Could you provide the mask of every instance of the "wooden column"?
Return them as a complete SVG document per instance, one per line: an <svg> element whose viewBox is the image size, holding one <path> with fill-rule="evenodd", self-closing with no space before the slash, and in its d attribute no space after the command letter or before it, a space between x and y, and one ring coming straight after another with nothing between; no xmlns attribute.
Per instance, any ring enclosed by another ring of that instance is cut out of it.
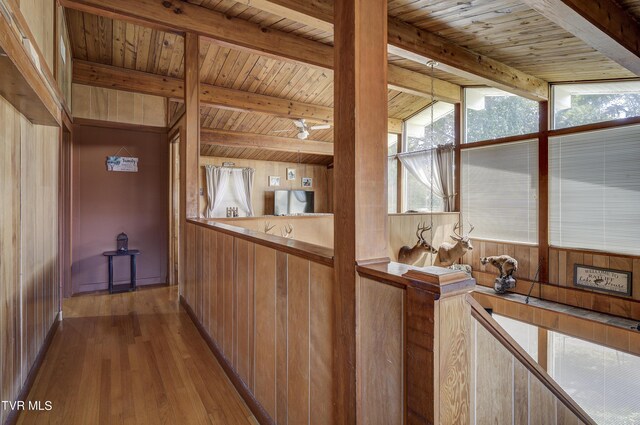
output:
<svg viewBox="0 0 640 425"><path fill-rule="evenodd" d="M467 278L464 273L454 272L440 268L432 267L424 272L412 270L403 275L412 282L407 288L406 303L406 425L447 424L470 424L470 416L472 368L471 349L472 338L471 333L472 328L470 307L464 297L475 287L475 280Z"/></svg>
<svg viewBox="0 0 640 425"><path fill-rule="evenodd" d="M185 231L186 219L198 217L199 213L199 190L198 185L200 130L200 120L199 99L200 95L199 84L199 35L192 33L186 33L185 40L184 58L185 68L185 82L184 86L185 112L184 131L181 135L180 144L180 235L179 244L181 260L179 264L181 268L186 264L185 252ZM180 284L184 284L181 277L185 274L180 269L179 274Z"/></svg>
<svg viewBox="0 0 640 425"><path fill-rule="evenodd" d="M538 209L538 244L539 250L538 254L540 269L538 278L540 282L548 282L549 278L549 236L548 232L549 224L549 214L548 209L549 189L548 170L549 166L548 153L548 119L549 115L548 102L544 101L539 103L539 143L538 147L539 165Z"/></svg>
<svg viewBox="0 0 640 425"><path fill-rule="evenodd" d="M334 424L356 424L356 262L387 261L387 188L386 184L387 140L387 0L337 0L335 4L334 96L335 110L334 177L335 287L333 294L334 322Z"/></svg>

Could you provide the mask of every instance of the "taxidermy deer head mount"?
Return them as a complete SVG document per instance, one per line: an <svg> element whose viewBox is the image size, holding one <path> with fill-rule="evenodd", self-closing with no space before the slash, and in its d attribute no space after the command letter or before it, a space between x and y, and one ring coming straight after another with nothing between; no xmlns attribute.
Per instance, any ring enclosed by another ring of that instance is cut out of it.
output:
<svg viewBox="0 0 640 425"><path fill-rule="evenodd" d="M473 249L469 235L475 227L469 222L470 228L466 234L462 235L457 232L460 227L459 223L454 226L453 233L450 237L457 243L453 244L447 242L443 242L438 249L438 254L435 259L434 266L444 267L448 267L452 265L468 251Z"/></svg>
<svg viewBox="0 0 640 425"><path fill-rule="evenodd" d="M413 247L405 246L401 247L398 254L398 262L412 265L416 265L423 257L426 253L437 253L436 249L424 239L423 234L428 231L431 230L432 226L428 226L424 223L418 224L416 234L418 241Z"/></svg>

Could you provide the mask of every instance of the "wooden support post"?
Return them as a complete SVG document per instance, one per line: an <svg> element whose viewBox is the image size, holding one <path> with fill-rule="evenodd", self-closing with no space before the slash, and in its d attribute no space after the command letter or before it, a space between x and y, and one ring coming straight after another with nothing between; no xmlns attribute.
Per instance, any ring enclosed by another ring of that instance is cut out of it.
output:
<svg viewBox="0 0 640 425"><path fill-rule="evenodd" d="M356 380L356 263L387 261L387 191L385 174L388 150L387 135L387 0L338 0L335 4L335 53L334 57L335 111L334 183L335 287L333 292L334 324L334 424L353 424L357 423Z"/></svg>
<svg viewBox="0 0 640 425"><path fill-rule="evenodd" d="M548 363L548 330L541 327L538 327L538 363L545 371L549 372Z"/></svg>
<svg viewBox="0 0 640 425"><path fill-rule="evenodd" d="M475 280L467 278L464 273L444 271L440 268L432 267L433 272L412 270L403 275L412 282L407 288L406 311L406 421L406 425L447 424L470 424L471 385L472 375L471 343L472 339L471 332L472 328L470 306L464 297L475 287Z"/></svg>
<svg viewBox="0 0 640 425"><path fill-rule="evenodd" d="M548 202L549 198L548 177L549 160L548 155L548 119L549 115L548 102L544 101L539 103L539 142L538 146L539 168L538 199L538 256L540 269L538 279L541 282L548 282L549 278L549 236L548 232L549 218Z"/></svg>
<svg viewBox="0 0 640 425"><path fill-rule="evenodd" d="M186 219L198 217L199 213L199 191L198 184L199 166L200 120L199 99L200 95L199 84L199 35L192 33L187 33L185 39L184 59L185 65L185 89L184 93L185 105L185 120L184 131L181 135L180 144L180 237L179 244L181 260L179 264L181 268L186 264L185 237ZM179 276L181 277L185 275L180 269ZM185 284L181 279L180 284Z"/></svg>

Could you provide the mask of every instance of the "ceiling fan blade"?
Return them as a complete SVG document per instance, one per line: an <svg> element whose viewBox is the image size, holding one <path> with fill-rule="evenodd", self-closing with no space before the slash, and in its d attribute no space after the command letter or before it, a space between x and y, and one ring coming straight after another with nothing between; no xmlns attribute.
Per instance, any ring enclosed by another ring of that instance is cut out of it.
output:
<svg viewBox="0 0 640 425"><path fill-rule="evenodd" d="M322 124L320 125L316 125L309 128L312 130L322 130L331 128L331 125L329 124Z"/></svg>
<svg viewBox="0 0 640 425"><path fill-rule="evenodd" d="M294 125L299 128L304 129L306 125L305 121L303 120L293 120Z"/></svg>
<svg viewBox="0 0 640 425"><path fill-rule="evenodd" d="M287 130L274 130L270 132L273 133L278 133L289 132L293 132L297 130L291 129Z"/></svg>

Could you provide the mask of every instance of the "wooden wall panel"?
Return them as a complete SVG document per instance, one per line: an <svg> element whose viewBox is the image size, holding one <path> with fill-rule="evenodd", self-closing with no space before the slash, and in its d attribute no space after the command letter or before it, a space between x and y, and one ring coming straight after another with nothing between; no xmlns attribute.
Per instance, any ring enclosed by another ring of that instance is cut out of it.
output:
<svg viewBox="0 0 640 425"><path fill-rule="evenodd" d="M289 225L293 226L292 239L314 244L329 248L333 248L333 215L327 213L326 215L310 216L290 216L286 217L276 216L265 216L246 218L213 219L214 221L245 228L259 232L263 232L267 223L271 226L276 226L268 233L272 235L281 236L282 231L285 226Z"/></svg>
<svg viewBox="0 0 640 425"><path fill-rule="evenodd" d="M54 9L55 1L41 0L19 0L20 11L24 17L37 44L44 57L49 70L53 71L54 67Z"/></svg>
<svg viewBox="0 0 640 425"><path fill-rule="evenodd" d="M72 84L73 117L105 121L161 127L166 127L166 98L142 94L76 84Z"/></svg>
<svg viewBox="0 0 640 425"><path fill-rule="evenodd" d="M358 340L358 379L359 409L364 424L404 424L404 338L405 290L369 279L360 277L358 287L358 321L359 325Z"/></svg>
<svg viewBox="0 0 640 425"><path fill-rule="evenodd" d="M56 12L58 40L53 40L56 45L56 49L58 56L56 61L57 65L56 76L59 87L68 107L72 109L72 48L68 30L67 22L64 10L61 6L56 6ZM62 50L62 46L64 46L64 51Z"/></svg>
<svg viewBox="0 0 640 425"><path fill-rule="evenodd" d="M22 389L59 311L59 293L60 289L58 231L58 168L60 135L58 127L46 127L32 124L0 96L0 200L2 204L0 211L0 300L0 368L0 400L15 400ZM0 412L0 422L4 422L9 412L3 408Z"/></svg>
<svg viewBox="0 0 640 425"><path fill-rule="evenodd" d="M273 215L273 191L281 189L287 190L294 189L302 189L301 177L312 177L312 187L308 189L314 191L314 206L317 213L331 213L329 199L329 187L332 183L326 166L321 165L301 164L290 162L277 162L243 159L200 156L200 186L203 190L203 194L200 198L201 214L202 218L207 207L205 169L204 165L220 165L224 162L233 162L238 167L249 167L255 169L252 199L255 216ZM280 187L269 187L268 182L269 176L280 176ZM286 180L286 168L296 168L296 179L291 181Z"/></svg>
<svg viewBox="0 0 640 425"><path fill-rule="evenodd" d="M620 255L551 247L549 251L549 282L534 285L531 295L538 298L636 320L640 320L640 257ZM505 254L512 256L519 262L519 270L515 275L518 285L511 291L522 294L527 294L534 279L539 261L538 249L536 245L521 244L472 239L474 250L463 256L463 262L472 266L474 277L479 285L493 287L497 271L492 265L483 266L480 262L480 257ZM620 296L577 287L573 285L574 264L592 265L598 267L611 268L632 272L632 297Z"/></svg>
<svg viewBox="0 0 640 425"><path fill-rule="evenodd" d="M331 424L333 419L332 390L332 316L333 269L304 258L283 252L226 233L187 223L187 255L186 280L182 295L196 315L197 319L228 364L271 418L277 423Z"/></svg>

